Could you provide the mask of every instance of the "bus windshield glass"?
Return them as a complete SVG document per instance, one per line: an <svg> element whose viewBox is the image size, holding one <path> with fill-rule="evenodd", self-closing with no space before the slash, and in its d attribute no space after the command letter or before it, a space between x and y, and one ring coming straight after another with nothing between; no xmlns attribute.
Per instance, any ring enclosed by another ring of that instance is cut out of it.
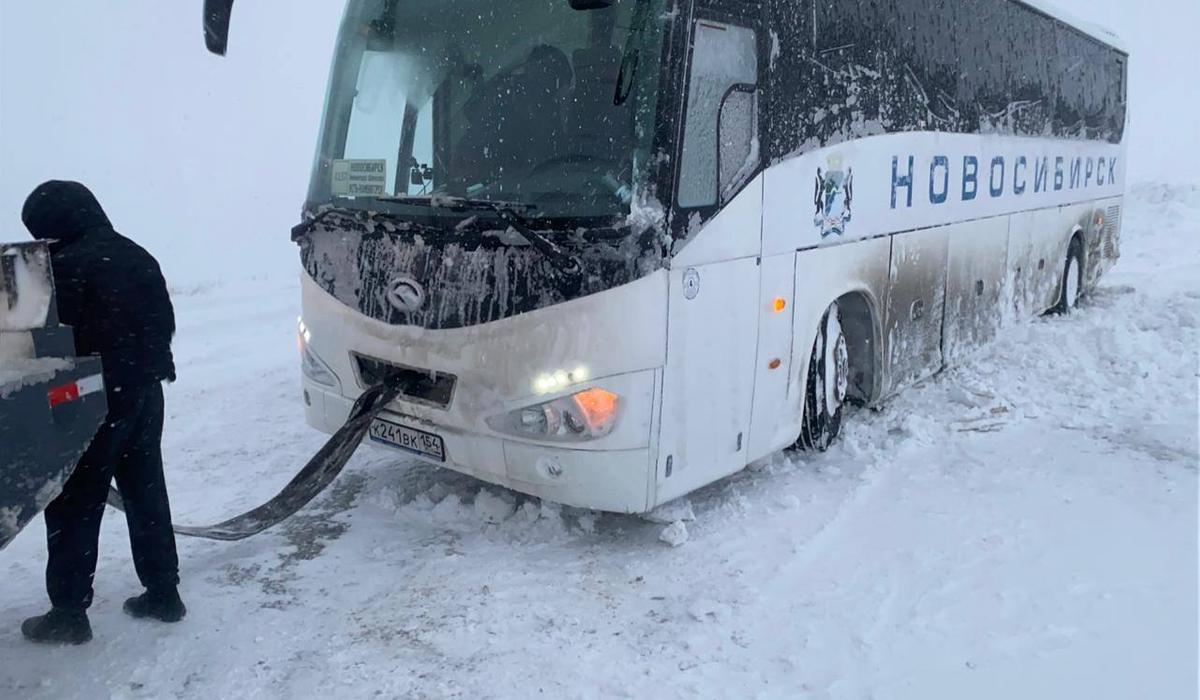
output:
<svg viewBox="0 0 1200 700"><path fill-rule="evenodd" d="M669 18L661 0L620 0L599 9L574 9L568 0L512 0L502 3L473 0L353 0L348 6L333 70L323 132L310 195L312 205L333 201L356 208L417 207L432 215L440 198L458 198L517 206L540 217L606 217L627 214L635 188L644 180L651 153L658 96L664 27Z"/></svg>

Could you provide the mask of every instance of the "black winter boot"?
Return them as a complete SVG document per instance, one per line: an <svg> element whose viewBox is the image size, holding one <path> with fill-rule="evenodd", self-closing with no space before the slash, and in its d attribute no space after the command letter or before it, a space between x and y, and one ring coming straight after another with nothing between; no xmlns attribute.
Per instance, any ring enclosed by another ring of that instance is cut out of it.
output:
<svg viewBox="0 0 1200 700"><path fill-rule="evenodd" d="M82 610L74 610L62 608L52 608L47 614L27 619L22 625L22 633L29 640L36 643L77 645L86 643L92 639L92 631L86 612Z"/></svg>
<svg viewBox="0 0 1200 700"><path fill-rule="evenodd" d="M168 589L149 589L141 595L127 599L123 606L124 611L135 618L150 618L169 623L179 622L186 616L186 607L179 596L177 588L172 587Z"/></svg>

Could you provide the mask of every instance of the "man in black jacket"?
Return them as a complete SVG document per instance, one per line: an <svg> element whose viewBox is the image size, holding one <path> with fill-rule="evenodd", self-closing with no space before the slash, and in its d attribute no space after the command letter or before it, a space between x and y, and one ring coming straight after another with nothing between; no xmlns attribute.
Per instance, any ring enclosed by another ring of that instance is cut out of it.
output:
<svg viewBox="0 0 1200 700"><path fill-rule="evenodd" d="M49 240L60 318L74 329L78 355L101 355L109 409L107 418L58 496L45 510L49 556L45 583L53 607L48 614L26 620L21 629L30 641L79 644L92 639L86 611L93 599L92 583L97 565L99 531L109 486L114 478L124 500L135 568L146 592L125 602L124 610L134 616L176 622L187 612L178 594L178 563L161 455L164 406L161 382L176 379L170 346L175 330L174 312L159 265L145 249L117 233L91 191L77 182L50 181L38 187L27 199L21 216L34 238Z"/></svg>

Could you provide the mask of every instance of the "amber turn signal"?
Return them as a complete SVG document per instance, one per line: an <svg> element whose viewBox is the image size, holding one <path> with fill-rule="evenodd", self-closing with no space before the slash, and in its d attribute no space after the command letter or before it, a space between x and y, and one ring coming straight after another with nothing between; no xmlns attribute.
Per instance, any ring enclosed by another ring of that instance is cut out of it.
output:
<svg viewBox="0 0 1200 700"><path fill-rule="evenodd" d="M595 387L573 395L574 400L587 421L589 427L596 428L609 425L615 418L617 410L618 396L611 392Z"/></svg>

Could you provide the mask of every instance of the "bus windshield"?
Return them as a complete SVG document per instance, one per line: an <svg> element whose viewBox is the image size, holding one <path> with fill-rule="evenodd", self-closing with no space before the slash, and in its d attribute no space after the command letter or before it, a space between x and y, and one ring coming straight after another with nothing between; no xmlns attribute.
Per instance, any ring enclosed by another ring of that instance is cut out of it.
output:
<svg viewBox="0 0 1200 700"><path fill-rule="evenodd" d="M343 25L331 80L322 139L309 198L312 205L335 200L344 206L379 209L383 199L391 206L425 207L443 197L513 204L540 217L594 217L627 214L634 189L644 180L652 146L666 13L660 0L618 0L608 7L576 10L568 0L513 0L501 3L473 0L351 0Z"/></svg>

